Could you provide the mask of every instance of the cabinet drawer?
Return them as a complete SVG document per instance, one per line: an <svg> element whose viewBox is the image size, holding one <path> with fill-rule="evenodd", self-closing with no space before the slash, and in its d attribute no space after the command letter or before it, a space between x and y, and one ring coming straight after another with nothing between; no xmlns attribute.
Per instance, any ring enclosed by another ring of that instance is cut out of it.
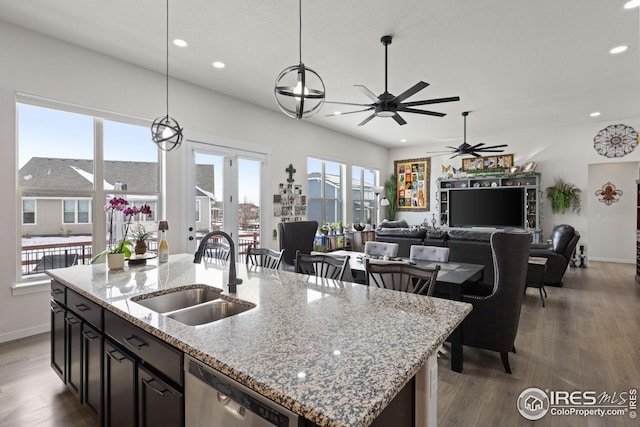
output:
<svg viewBox="0 0 640 427"><path fill-rule="evenodd" d="M161 372L168 378L180 386L183 387L183 380L182 353L173 347L118 316L106 310L104 316L105 333L122 345L126 349L143 361Z"/></svg>
<svg viewBox="0 0 640 427"><path fill-rule="evenodd" d="M97 330L102 331L103 329L102 315L103 309L97 304L80 295L74 291L67 289L67 307L72 311L94 326Z"/></svg>
<svg viewBox="0 0 640 427"><path fill-rule="evenodd" d="M51 282L51 291L50 291L52 299L66 306L66 286L63 285L53 280Z"/></svg>

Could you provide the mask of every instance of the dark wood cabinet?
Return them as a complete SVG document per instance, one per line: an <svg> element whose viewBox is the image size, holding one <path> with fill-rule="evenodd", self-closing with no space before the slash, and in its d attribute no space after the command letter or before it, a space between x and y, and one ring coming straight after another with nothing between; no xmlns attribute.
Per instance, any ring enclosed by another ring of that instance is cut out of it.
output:
<svg viewBox="0 0 640 427"><path fill-rule="evenodd" d="M103 342L102 334L88 323L84 323L82 329L82 386L82 400L84 404L93 410L99 418L102 411L102 374Z"/></svg>
<svg viewBox="0 0 640 427"><path fill-rule="evenodd" d="M67 384L71 391L81 399L82 385L82 320L69 310L66 310L66 338Z"/></svg>
<svg viewBox="0 0 640 427"><path fill-rule="evenodd" d="M59 303L52 299L51 304L51 367L62 380L66 384L66 323L65 319L66 311Z"/></svg>
<svg viewBox="0 0 640 427"><path fill-rule="evenodd" d="M172 387L145 368L140 365L138 367L138 389L139 427L152 427L163 426L180 427L184 426L184 398L183 394Z"/></svg>
<svg viewBox="0 0 640 427"><path fill-rule="evenodd" d="M104 368L103 372L104 392L104 409L103 418L105 427L136 427L137 404L136 381L137 364L136 360L125 351L120 349L108 339L104 339Z"/></svg>

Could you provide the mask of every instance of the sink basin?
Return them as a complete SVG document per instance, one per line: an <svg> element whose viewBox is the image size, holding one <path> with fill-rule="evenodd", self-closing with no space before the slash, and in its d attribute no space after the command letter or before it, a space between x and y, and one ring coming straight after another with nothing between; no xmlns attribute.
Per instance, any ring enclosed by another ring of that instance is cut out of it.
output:
<svg viewBox="0 0 640 427"><path fill-rule="evenodd" d="M241 313L255 307L255 305L247 302L242 303L223 299L218 299L210 302L205 303L186 309L167 314L167 316L177 321L187 325L194 326L209 323Z"/></svg>
<svg viewBox="0 0 640 427"><path fill-rule="evenodd" d="M159 313L166 313L182 309L210 301L219 299L223 290L205 285L193 285L193 287L174 290L158 295L150 294L142 295L131 298L134 302Z"/></svg>

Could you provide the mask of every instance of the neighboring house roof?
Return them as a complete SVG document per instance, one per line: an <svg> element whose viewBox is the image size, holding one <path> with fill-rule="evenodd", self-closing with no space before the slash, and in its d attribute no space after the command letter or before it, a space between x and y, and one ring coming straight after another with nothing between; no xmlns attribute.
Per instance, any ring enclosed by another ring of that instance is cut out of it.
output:
<svg viewBox="0 0 640 427"><path fill-rule="evenodd" d="M19 171L19 185L26 190L23 194L34 196L38 193L27 191L31 189L52 190L63 190L90 191L93 187L93 160L32 157ZM158 164L150 162L122 161L104 161L105 189L111 189L118 183L127 184L127 190L132 192L153 194L158 191L155 185L158 174ZM196 165L196 186L205 193L214 194L214 165Z"/></svg>

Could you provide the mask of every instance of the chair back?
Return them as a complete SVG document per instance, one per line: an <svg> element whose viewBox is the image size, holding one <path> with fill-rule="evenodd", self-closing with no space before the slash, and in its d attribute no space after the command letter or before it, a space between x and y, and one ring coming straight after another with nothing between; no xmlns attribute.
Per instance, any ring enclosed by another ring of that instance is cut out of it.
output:
<svg viewBox="0 0 640 427"><path fill-rule="evenodd" d="M365 249L364 251L366 255L375 256L381 256L396 257L398 253L399 245L398 243L392 243L372 241L366 241L365 244Z"/></svg>
<svg viewBox="0 0 640 427"><path fill-rule="evenodd" d="M530 232L495 232L491 237L491 247L493 256L494 278L494 286L491 294L487 296L463 295L461 300L471 303L474 307L472 311L464 321L463 336L464 344L504 353L512 350L517 332L522 302L524 295L530 248Z"/></svg>
<svg viewBox="0 0 640 427"><path fill-rule="evenodd" d="M349 267L350 256L346 256L342 257L325 254L305 254L299 251L296 253L296 272L299 273L311 275L318 277L340 280L344 280L345 275Z"/></svg>
<svg viewBox="0 0 640 427"><path fill-rule="evenodd" d="M227 244L220 241L210 241L207 245L204 253L206 257L221 260L228 261L230 256L230 248Z"/></svg>
<svg viewBox="0 0 640 427"><path fill-rule="evenodd" d="M420 267L401 262L382 262L365 259L365 263L366 281L367 285L372 286L406 292L432 296L440 267L438 264L433 268Z"/></svg>
<svg viewBox="0 0 640 427"><path fill-rule="evenodd" d="M299 221L297 222L278 223L279 246L283 253L282 262L290 266L289 270L294 270L294 267L297 251L308 254L312 251L314 239L318 228L318 221Z"/></svg>
<svg viewBox="0 0 640 427"><path fill-rule="evenodd" d="M448 262L449 258L450 250L448 247L430 246L412 245L410 249L410 259L419 260L424 260L442 262Z"/></svg>
<svg viewBox="0 0 640 427"><path fill-rule="evenodd" d="M565 258L570 259L579 239L579 235L572 226L565 224L554 226L552 233L552 250L557 253L565 256Z"/></svg>
<svg viewBox="0 0 640 427"><path fill-rule="evenodd" d="M273 269L278 269L281 263L283 251L277 251L267 248L256 248L249 244L247 251L246 258L246 264Z"/></svg>

